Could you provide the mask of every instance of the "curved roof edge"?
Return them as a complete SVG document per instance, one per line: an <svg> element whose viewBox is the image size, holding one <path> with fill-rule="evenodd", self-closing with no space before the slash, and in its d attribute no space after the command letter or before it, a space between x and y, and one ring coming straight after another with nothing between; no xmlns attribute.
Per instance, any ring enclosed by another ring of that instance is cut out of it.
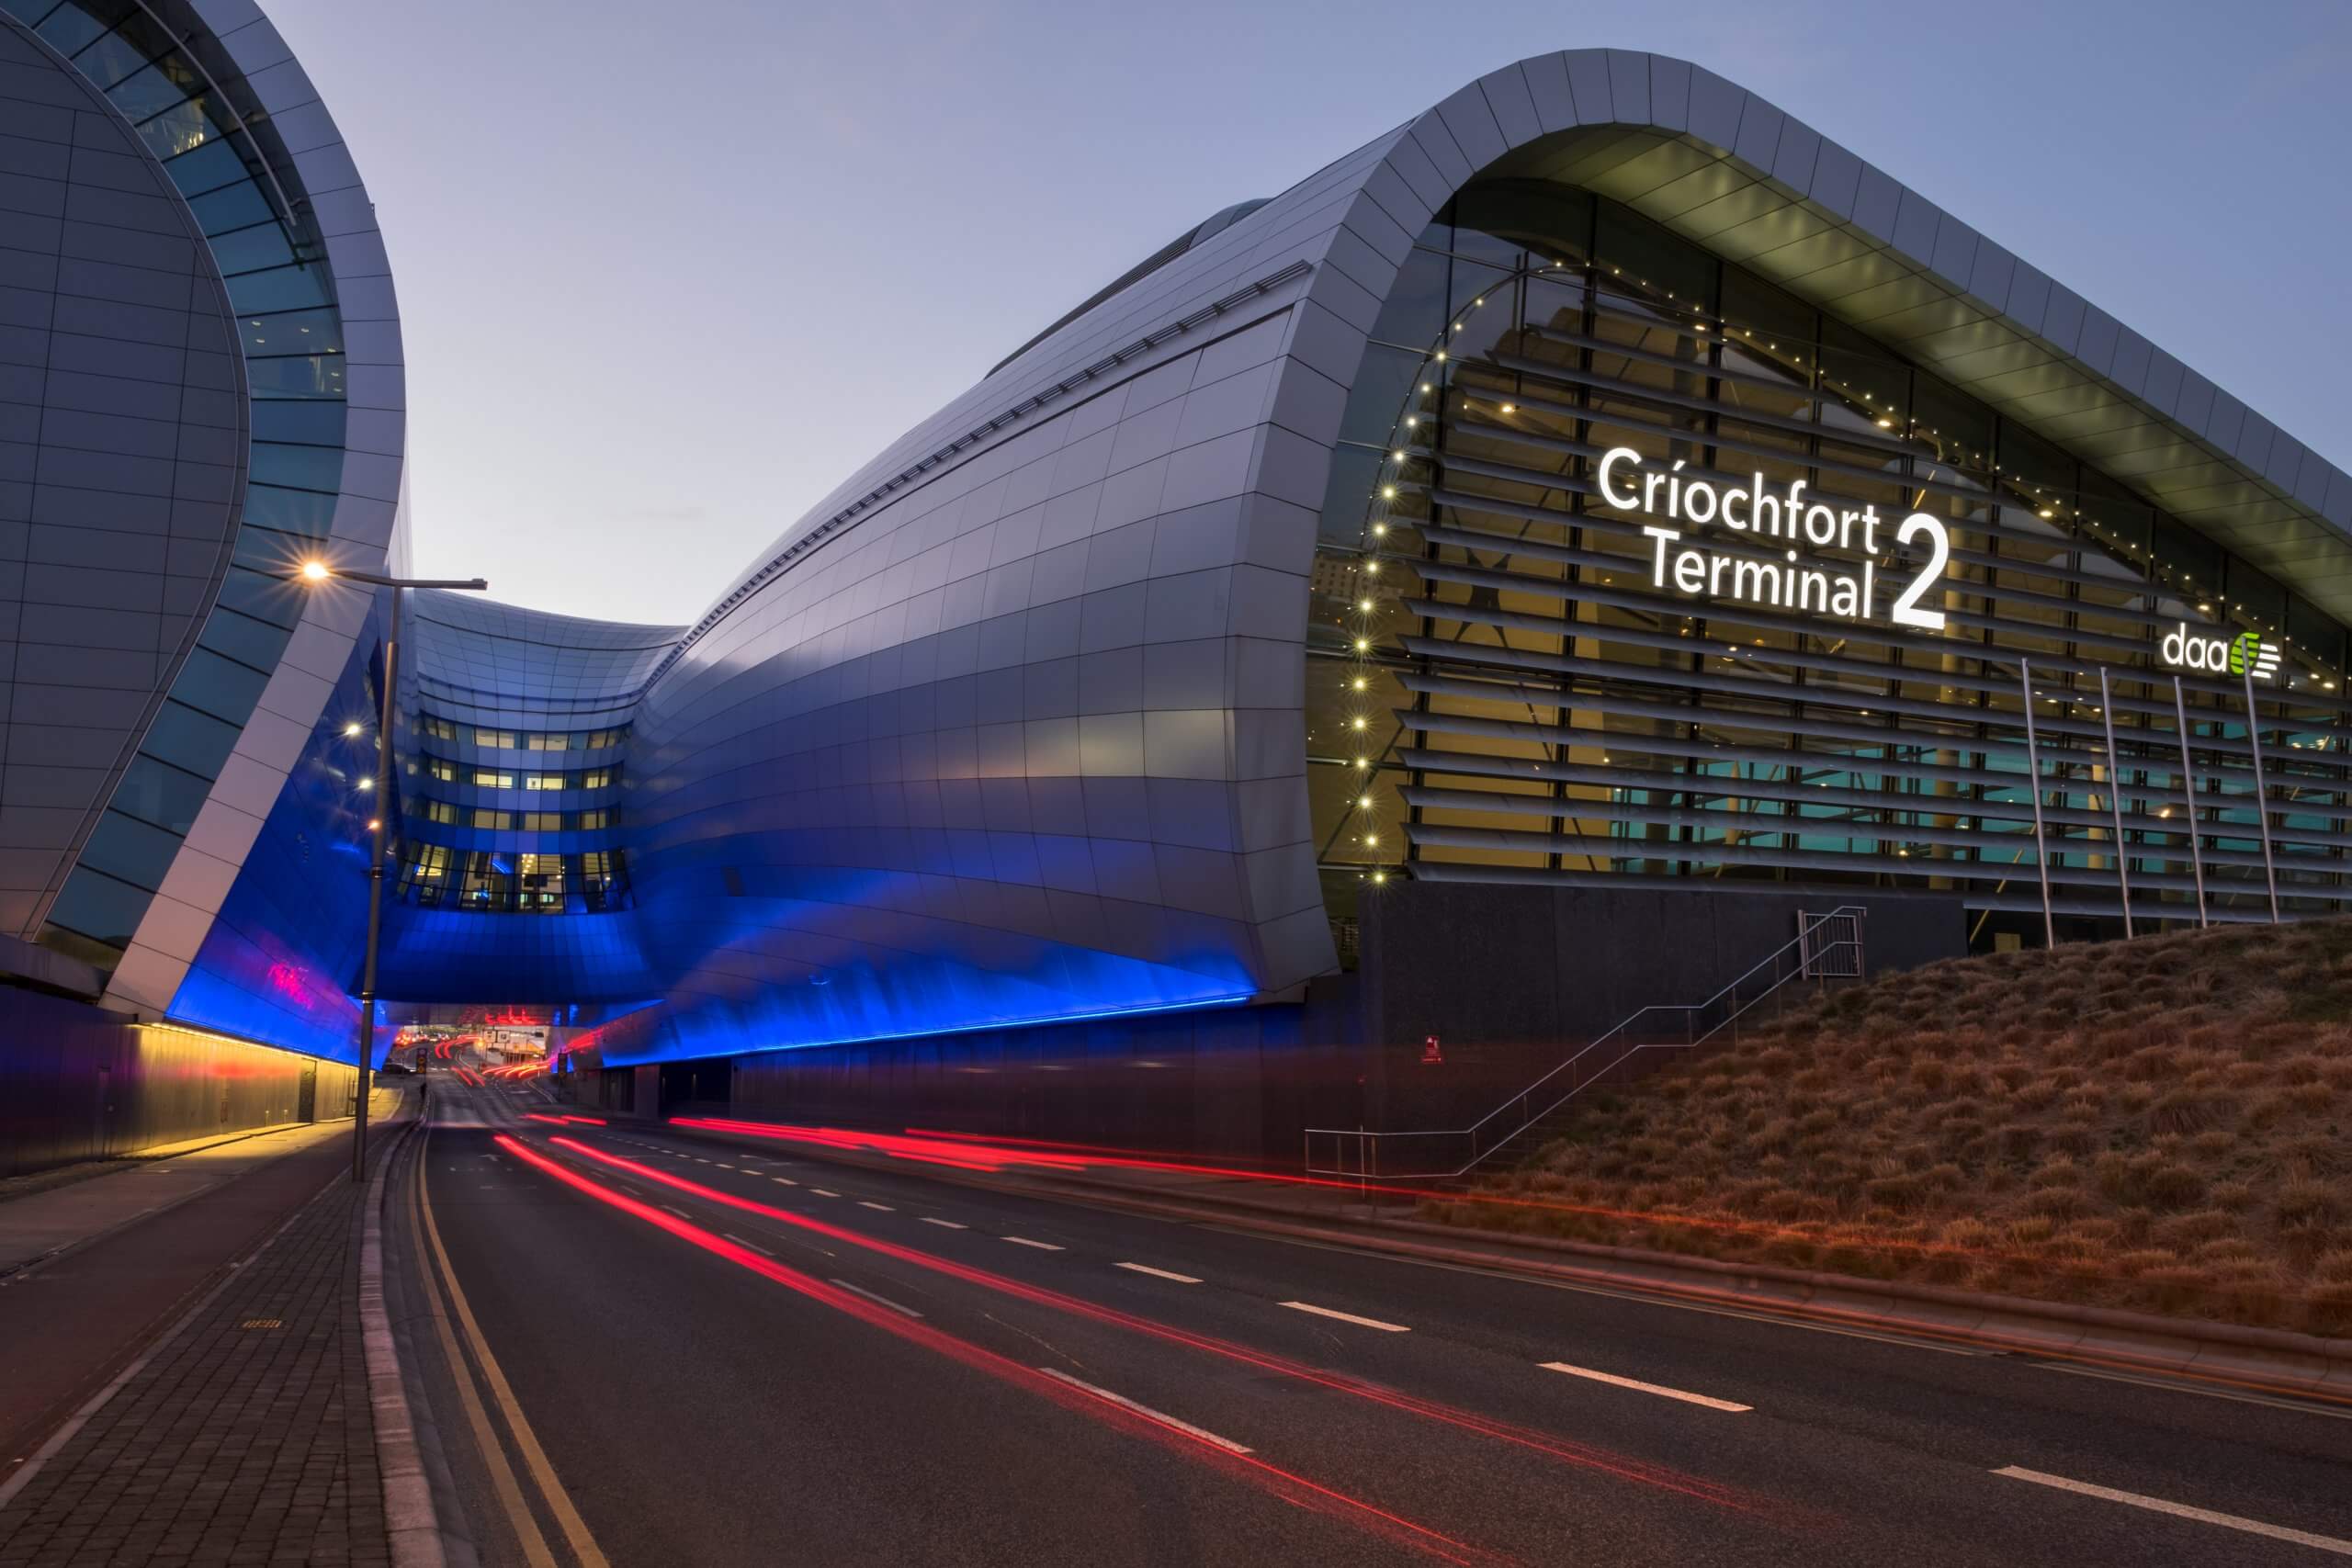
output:
<svg viewBox="0 0 2352 1568"><path fill-rule="evenodd" d="M1709 200L1750 200L1753 221L1785 221L1788 245L1847 243L1854 254L1842 259L1925 331L1887 338L1888 315L1858 310L1854 325L1917 357L1922 344L2018 360L2015 398L1948 368L1951 356L1928 353L1921 363L2136 487L2186 521L2212 530L2260 530L2267 550L2233 546L2352 622L2352 477L2116 318L1770 101L1691 62L1641 51L1591 49L1532 56L1480 77L1399 127L1337 160L1080 313L893 442L807 513L712 602L681 645L691 644L816 544L902 485L935 478L1065 395L1088 391L1105 354L1116 355L1115 381L1191 345L1155 335L1239 289L1263 284L1267 309L1298 303L1291 354L1342 386L1351 380L1371 325L1416 237L1460 187L1516 152L1534 156L1577 132L1617 133L1632 154L1680 147L1726 175ZM1327 449L1337 437L1338 404L1329 410L1293 427ZM2120 434L2123 458L2066 433L2069 423ZM2019 411L2020 399L2056 412Z"/></svg>
<svg viewBox="0 0 2352 1568"><path fill-rule="evenodd" d="M1077 304L992 366L986 375L994 376L1069 324L1207 238L1263 206L1272 198L1258 197L1229 205L1162 246Z"/></svg>
<svg viewBox="0 0 2352 1568"><path fill-rule="evenodd" d="M288 45L254 0L162 0L182 33L232 69L236 91L256 107L288 161L333 272L345 348L346 412L344 462L331 527L335 555L343 565L380 572L396 549L404 501L405 374L401 331L388 257L370 197L333 117ZM166 1010L368 624L375 595L352 592L307 595L300 623L141 922L106 991L106 1005L151 1013Z"/></svg>
<svg viewBox="0 0 2352 1568"><path fill-rule="evenodd" d="M1690 62L1635 51L1589 50L1531 57L1474 81L1410 122L1364 192L1411 234L1475 175L1584 130L1631 130L1649 141L1623 160L1590 159L1577 181L1616 197L1804 296L2134 488L2189 524L2232 537L2233 547L2352 621L2352 476L2089 300L1763 97ZM1645 183L1676 166L1670 156L1644 171L1643 154L1669 146L1712 151L1718 173L1745 176L1742 189L1725 178Z"/></svg>
<svg viewBox="0 0 2352 1568"><path fill-rule="evenodd" d="M1474 169L1554 130L1591 124L1644 125L1718 147L1765 182L1915 265L1948 295L2194 440L2302 514L2327 523L2339 540L2352 541L2352 476L2139 333L1987 236L1760 96L1687 61L1623 51L1583 51L1525 60L1461 89L1407 128L1412 142L1440 168L1448 148ZM2068 415L2061 403L2050 412L2017 416L2066 446L2077 447L2084 437L2064 433ZM2189 497L2185 503L2158 495L2157 502L2193 522L2228 508L2231 499ZM2127 464L2117 478L2136 481L2157 470Z"/></svg>

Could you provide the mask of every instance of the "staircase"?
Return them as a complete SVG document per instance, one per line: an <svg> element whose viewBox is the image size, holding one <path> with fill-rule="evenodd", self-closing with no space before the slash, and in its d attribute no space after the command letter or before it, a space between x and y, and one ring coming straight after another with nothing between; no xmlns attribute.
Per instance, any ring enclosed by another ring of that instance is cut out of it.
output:
<svg viewBox="0 0 2352 1568"><path fill-rule="evenodd" d="M1492 1161L1530 1151L1551 1135L1551 1123L1577 1097L1596 1084L1633 1077L1634 1065L1650 1054L1690 1051L1736 1031L1739 1021L1792 984L1860 978L1863 972L1863 907L1843 905L1824 915L1800 914L1798 935L1701 1002L1645 1007L1578 1050L1496 1109L1464 1128L1397 1132L1309 1128L1305 1133L1306 1169L1312 1174L1373 1182L1453 1179Z"/></svg>

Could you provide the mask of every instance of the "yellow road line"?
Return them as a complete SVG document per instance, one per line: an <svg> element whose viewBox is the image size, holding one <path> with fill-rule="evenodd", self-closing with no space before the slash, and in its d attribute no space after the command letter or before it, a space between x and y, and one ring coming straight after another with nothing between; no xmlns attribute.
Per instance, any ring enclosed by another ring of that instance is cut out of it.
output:
<svg viewBox="0 0 2352 1568"><path fill-rule="evenodd" d="M420 1178L418 1190L426 1237L463 1331L546 1506L555 1517L581 1568L610 1568L604 1556L553 1469L481 1332L439 1237L429 1200Z"/></svg>
<svg viewBox="0 0 2352 1568"><path fill-rule="evenodd" d="M472 1378L452 1329L432 1268L423 1269L434 1326L456 1384L469 1426L491 1475L492 1489L520 1543L529 1568L555 1568L555 1561L521 1494L519 1484L476 1393ZM409 1196L413 1228L422 1233L420 1202L424 1183L422 1158Z"/></svg>

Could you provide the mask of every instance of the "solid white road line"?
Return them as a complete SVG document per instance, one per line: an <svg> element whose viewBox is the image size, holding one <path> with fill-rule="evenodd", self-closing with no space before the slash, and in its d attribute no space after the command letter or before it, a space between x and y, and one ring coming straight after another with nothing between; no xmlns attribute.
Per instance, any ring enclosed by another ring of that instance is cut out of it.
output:
<svg viewBox="0 0 2352 1568"><path fill-rule="evenodd" d="M2352 1556L2352 1540L2331 1538L2075 1481L2019 1467L2011 1466L1996 1469L1993 1473L2188 1519L2307 1546L2337 1555Z"/></svg>
<svg viewBox="0 0 2352 1568"><path fill-rule="evenodd" d="M2199 1396L2267 1406L2338 1420L2352 1420L2352 1409L2332 1409L2291 1399L2275 1398L2166 1380L2160 1377L2136 1376L2100 1368L2076 1367L2055 1362L2030 1363L2042 1370Z"/></svg>
<svg viewBox="0 0 2352 1568"><path fill-rule="evenodd" d="M1202 1282L1200 1279L1133 1262L1123 1262L1114 1264L1116 1268L1176 1282L1193 1284Z"/></svg>
<svg viewBox="0 0 2352 1568"><path fill-rule="evenodd" d="M892 1206L869 1201L858 1201L860 1206L881 1212L896 1212Z"/></svg>
<svg viewBox="0 0 2352 1568"><path fill-rule="evenodd" d="M1066 1249L1060 1246L1013 1235L1006 1235L1000 1239L1009 1243L1042 1250L1060 1251Z"/></svg>
<svg viewBox="0 0 2352 1568"><path fill-rule="evenodd" d="M1353 1314L1297 1301L1289 1301L1279 1303L1283 1307L1387 1332L1409 1332L1408 1327Z"/></svg>
<svg viewBox="0 0 2352 1568"><path fill-rule="evenodd" d="M925 1315L921 1312L843 1280L835 1278L831 1282L855 1294L899 1312L912 1318L921 1319Z"/></svg>
<svg viewBox="0 0 2352 1568"><path fill-rule="evenodd" d="M1540 1363L1544 1368L1573 1376L1727 1412L1741 1413L1752 1410L1751 1406L1556 1361Z"/></svg>
<svg viewBox="0 0 2352 1568"><path fill-rule="evenodd" d="M1253 1451L1250 1448L1102 1387L1078 1379L1055 1368L1041 1367L1036 1370L1047 1376L1102 1399L1186 1433L1237 1455L1247 1455Z"/></svg>
<svg viewBox="0 0 2352 1568"><path fill-rule="evenodd" d="M721 1233L724 1238L772 1258L776 1256L773 1251L754 1242L729 1233Z"/></svg>
<svg viewBox="0 0 2352 1568"><path fill-rule="evenodd" d="M944 1228L962 1230L969 1228L965 1224L942 1218L924 1216L922 1222Z"/></svg>

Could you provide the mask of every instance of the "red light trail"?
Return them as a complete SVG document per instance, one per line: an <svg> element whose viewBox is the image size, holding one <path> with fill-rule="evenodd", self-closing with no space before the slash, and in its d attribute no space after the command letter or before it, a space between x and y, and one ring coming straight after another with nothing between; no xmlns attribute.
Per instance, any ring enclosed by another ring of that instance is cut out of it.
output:
<svg viewBox="0 0 2352 1568"><path fill-rule="evenodd" d="M672 1124L741 1135L752 1134L989 1174L1019 1167L1049 1171L1083 1171L1091 1167L1207 1175L1360 1192L1356 1182L1145 1158L1041 1153L982 1142L977 1134L955 1134L907 1136L776 1123L699 1118L672 1118ZM1444 1202L1550 1211L1648 1224L1672 1224L1821 1242L1826 1238L1795 1227L1708 1217L1618 1210L1467 1191L1385 1186L1387 1194ZM2120 1355L2069 1351L2064 1359L2121 1371L2154 1371L2223 1386L2352 1405L2352 1395L2209 1372L2188 1372ZM2012 1345L1996 1336L1938 1330L1915 1321L1854 1309L1815 1304L1804 1315L1856 1326L1968 1345ZM1941 1256L1998 1258L2046 1265L2047 1260L2014 1251L1883 1238L1874 1243L1860 1238L1837 1237L1837 1244ZM1754 1309L1755 1302L1737 1292L1694 1284L1656 1281L1644 1288L1673 1299ZM1077 1150L1088 1145L1056 1144L1048 1147ZM1000 1143L1045 1144L1043 1140L1011 1139ZM1477 1232L1465 1231L1464 1240L1476 1240Z"/></svg>
<svg viewBox="0 0 2352 1568"><path fill-rule="evenodd" d="M600 1151L570 1137L555 1136L552 1145L639 1178L1008 1295L1303 1381L1533 1451L1580 1468L1598 1471L1742 1512L1781 1514L1786 1522L1795 1522L1781 1506L1694 1476L1329 1371L1234 1343L1189 1331L858 1233L708 1187L629 1159Z"/></svg>
<svg viewBox="0 0 2352 1568"><path fill-rule="evenodd" d="M1093 1168L1218 1178L1357 1195L1368 1190L1363 1181L1142 1156L1101 1145L909 1129L902 1134L718 1118L670 1118L672 1125L801 1143L990 1175L1023 1168L1052 1173L1083 1173ZM2051 1258L2030 1251L1883 1235L1859 1235L1776 1222L1572 1203L1463 1189L1438 1189L1374 1181L1368 1189L1392 1198L1498 1210L1544 1212L1638 1225L1668 1226L1781 1241L1962 1260L1994 1260L2043 1269L2053 1268ZM2115 1277L2074 1265L2063 1272L2095 1279Z"/></svg>
<svg viewBox="0 0 2352 1568"><path fill-rule="evenodd" d="M1348 1522L1448 1562L1465 1564L1510 1561L1250 1455L1237 1454L1194 1433L1047 1376L1041 1371L822 1281L591 1179L530 1149L510 1134L499 1134L493 1140L509 1153L576 1190L826 1306L1113 1427L1153 1438L1172 1450L1253 1482L1272 1495ZM631 1162L614 1160L616 1164L642 1171ZM561 1144L591 1153L567 1138Z"/></svg>

